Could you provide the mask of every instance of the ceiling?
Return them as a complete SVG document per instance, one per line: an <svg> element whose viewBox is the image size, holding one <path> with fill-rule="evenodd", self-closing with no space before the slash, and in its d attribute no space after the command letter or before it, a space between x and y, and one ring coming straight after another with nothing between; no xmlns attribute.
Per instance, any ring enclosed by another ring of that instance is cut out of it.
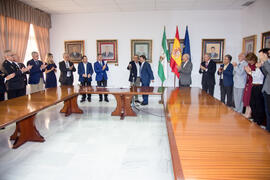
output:
<svg viewBox="0 0 270 180"><path fill-rule="evenodd" d="M246 8L241 5L249 1L255 1L253 0L19 0L31 6L42 10L48 13L55 14L78 13L85 13L108 12L121 12L144 11L150 11L185 10L222 10L237 9L241 9Z"/></svg>

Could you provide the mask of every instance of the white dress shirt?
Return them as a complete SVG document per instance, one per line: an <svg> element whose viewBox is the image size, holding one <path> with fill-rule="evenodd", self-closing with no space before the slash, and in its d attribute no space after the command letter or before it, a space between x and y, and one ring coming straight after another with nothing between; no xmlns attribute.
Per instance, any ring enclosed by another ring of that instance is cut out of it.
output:
<svg viewBox="0 0 270 180"><path fill-rule="evenodd" d="M68 61L65 61L66 67L68 70L70 68L69 63ZM71 72L69 71L67 71L67 77L71 77Z"/></svg>
<svg viewBox="0 0 270 180"><path fill-rule="evenodd" d="M264 75L263 74L259 68L256 68L255 71L252 71L251 75L253 79L252 82L252 84L263 84L264 79Z"/></svg>
<svg viewBox="0 0 270 180"><path fill-rule="evenodd" d="M135 61L135 63L137 70L137 77L140 77L140 67L139 62L136 63Z"/></svg>

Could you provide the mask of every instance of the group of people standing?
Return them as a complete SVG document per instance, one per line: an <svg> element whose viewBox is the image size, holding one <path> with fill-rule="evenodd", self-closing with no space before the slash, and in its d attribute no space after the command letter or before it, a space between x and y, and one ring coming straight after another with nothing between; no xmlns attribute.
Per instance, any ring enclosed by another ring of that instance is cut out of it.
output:
<svg viewBox="0 0 270 180"><path fill-rule="evenodd" d="M52 88L57 86L57 81L56 77L57 67L53 59L53 54L49 53L47 54L44 62L40 61L38 52L32 52L32 59L27 62L27 66L19 62L18 56L13 52L7 49L4 53L4 61L0 73L0 101L5 101L5 92L7 92L7 99L11 99L17 97L22 96L26 94L26 87L29 83L31 93L34 93L43 90L45 85L45 88ZM63 61L59 62L60 76L59 81L61 85L65 85L69 86L73 85L74 78L73 74L76 70L73 63L70 60L68 53L63 53ZM79 80L82 86L91 85L93 70L91 63L87 61L87 56L82 56L82 62L79 63L78 68ZM102 59L102 55L99 53L98 58L94 65L96 76L97 85L105 87L107 84L107 80L108 78L106 72L109 70L107 65ZM87 95L83 95L81 102L85 101ZM109 102L107 94L103 96L105 96L105 101ZM88 96L88 101L91 101L91 95ZM43 77L44 72L46 74L46 78ZM100 101L102 101L102 95L100 95ZM27 74L29 75L29 79L27 79Z"/></svg>
<svg viewBox="0 0 270 180"><path fill-rule="evenodd" d="M240 53L238 57L238 63L232 62L232 56L228 54L225 55L223 63L217 70L216 63L212 60L210 54L204 54L204 60L201 64L200 68L199 73L203 74L202 79L202 89L209 94L213 96L214 92L215 82L215 75L216 71L220 78L219 82L220 88L220 94L221 100L224 104L226 99L226 105L230 107L234 107L235 111L242 113L245 111L244 116L261 126L266 118L266 130L270 131L270 49L264 48L259 51L259 58L253 53Z"/></svg>

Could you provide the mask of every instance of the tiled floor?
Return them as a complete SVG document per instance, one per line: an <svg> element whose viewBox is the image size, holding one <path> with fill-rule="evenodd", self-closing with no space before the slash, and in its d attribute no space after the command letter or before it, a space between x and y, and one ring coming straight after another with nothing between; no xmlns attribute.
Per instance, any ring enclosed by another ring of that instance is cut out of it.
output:
<svg viewBox="0 0 270 180"><path fill-rule="evenodd" d="M150 97L150 104L146 107L139 107L144 110L139 112L137 117L126 117L124 121L117 117L109 116L115 107L114 97L110 96L110 103L103 102L99 104L98 99L95 95L91 103L86 102L78 105L85 111L83 115L79 114L66 117L58 112L63 104L58 104L39 113L36 120L37 127L46 140L44 143L33 143L29 142L15 150L9 148L11 143L8 139L14 130L15 125L11 125L4 130L0 130L0 180L59 180L63 179L68 180L173 180L173 174L172 165L166 128L162 105L158 104L158 97Z"/></svg>

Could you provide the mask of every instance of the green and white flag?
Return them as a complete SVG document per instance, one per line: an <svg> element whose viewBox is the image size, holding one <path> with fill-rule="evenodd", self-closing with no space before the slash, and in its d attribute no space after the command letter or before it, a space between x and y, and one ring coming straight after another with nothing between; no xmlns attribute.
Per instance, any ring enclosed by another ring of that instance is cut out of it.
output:
<svg viewBox="0 0 270 180"><path fill-rule="evenodd" d="M169 58L169 54L168 49L166 36L165 27L164 28L164 29L162 41L161 53L159 61L158 70L158 74L162 82L163 83L167 78L167 65Z"/></svg>

